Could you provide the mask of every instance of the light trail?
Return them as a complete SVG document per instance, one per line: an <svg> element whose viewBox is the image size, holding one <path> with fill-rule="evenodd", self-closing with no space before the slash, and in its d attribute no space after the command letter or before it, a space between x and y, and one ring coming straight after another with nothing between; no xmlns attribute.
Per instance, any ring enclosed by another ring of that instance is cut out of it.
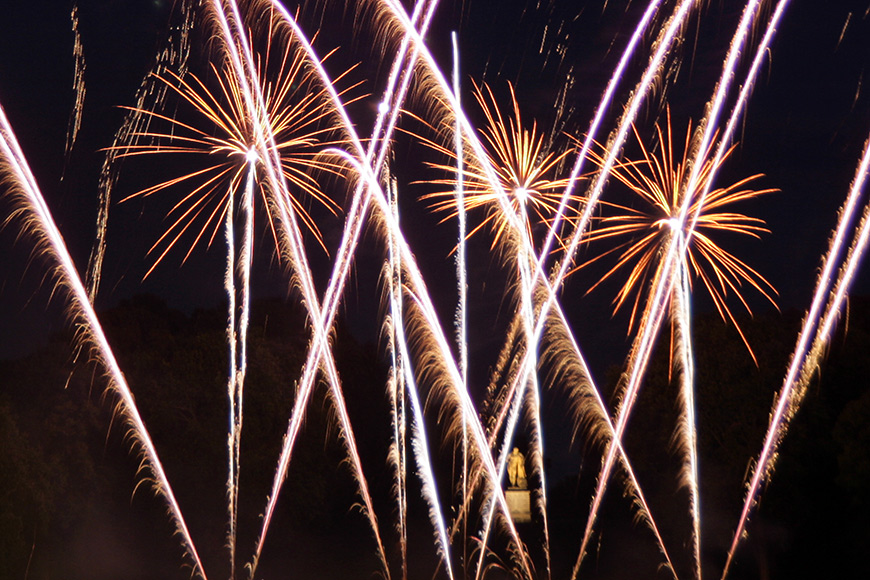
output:
<svg viewBox="0 0 870 580"><path fill-rule="evenodd" d="M66 287L69 293L61 294L67 303L68 314L76 330L76 340L81 344L90 346L93 355L106 374L107 389L118 398L114 412L122 417L128 427L131 443L141 456L138 473L146 472L151 474L139 482L152 481L152 491L166 501L168 515L181 539L185 553L192 561L194 574L206 579L205 573L180 508L153 443L137 408L131 391L110 347L74 264L14 134L4 109L0 108L0 171L7 174L11 182L10 190L21 198L21 209L15 213L22 221L22 227L35 237L35 245L54 265L49 272L58 287Z"/></svg>
<svg viewBox="0 0 870 580"><path fill-rule="evenodd" d="M454 128L454 146L456 162L455 181L455 195L457 211L458 234L456 259L458 302L456 315L457 319L457 340L459 351L459 368L466 391L469 387L468 380L467 304L467 293L466 218L463 176L463 143L461 123L456 118ZM462 505L465 506L468 500L468 429L466 418L462 417L462 456L461 489ZM458 106L461 106L459 42L457 31L452 31L451 36L453 55L453 92ZM460 515L463 523L463 565L467 564L467 519Z"/></svg>
<svg viewBox="0 0 870 580"><path fill-rule="evenodd" d="M389 352L392 362L389 381L391 410L393 426L393 437L391 458L394 464L395 480L394 485L398 515L397 523L402 563L402 578L407 579L407 484L406 428L405 399L406 385L405 381L407 361L405 351L400 349L399 334L403 332L401 267L400 258L396 249L396 232L389 232L388 263L388 285L390 314L385 323L390 323L387 331ZM386 177L393 219L399 223L398 200L398 187L395 179L390 176L387 166ZM401 347L407 346L402 342Z"/></svg>
<svg viewBox="0 0 870 580"><path fill-rule="evenodd" d="M418 388L411 367L411 359L404 330L404 324L401 256L397 249L397 237L401 235L400 230L397 228L388 230L390 266L392 271L390 289L390 308L392 324L393 347L398 349L397 365L394 372L401 373L402 393L407 393L411 402L412 418L411 422L412 448L422 486L422 492L428 507L428 514L435 533L435 539L450 579L454 578L450 553L450 544L443 516L444 512L438 498L436 481L432 468L426 433L424 417L417 392ZM393 211L391 215L398 226L399 216L397 201L399 191L393 181L391 197ZM403 572L407 576L407 564L405 560L407 551L406 536L402 536ZM405 491L404 480L401 490ZM406 507L403 501L402 510Z"/></svg>
<svg viewBox="0 0 870 580"><path fill-rule="evenodd" d="M236 399L238 373L236 315L235 263L234 215L235 196L231 185L228 190L228 202L226 207L225 230L227 245L227 259L224 283L228 301L227 316L228 371L227 390L229 413L228 422L228 478L227 482L228 512L228 521L229 525L227 543L230 560L230 578L235 578L235 556L236 542L238 475L237 471L236 442L238 438Z"/></svg>
<svg viewBox="0 0 870 580"><path fill-rule="evenodd" d="M270 121L265 115L264 98L257 83L248 83L247 78L257 79L254 59L242 30L233 31L232 21L238 27L243 21L236 5L229 1L232 18L227 18L223 5L215 1L211 6L226 46L226 53L236 72L248 113L252 115L257 153L262 161L271 190L278 195L279 225L282 229L281 241L285 252L289 253L304 301L309 310L314 343L324 344L328 342L318 301L303 247L302 238L295 220L294 212L281 167L282 167ZM341 429L342 440L345 444L364 506L363 511L368 520L378 547L378 552L385 576L389 579L389 570L375 515L350 421L346 410L334 361L330 352L319 359L325 369ZM289 452L285 444L275 483L264 520L264 525L253 560L249 567L251 578L255 574L265 537L281 484L286 476L286 464L289 460ZM299 388L296 405L289 429L293 429L292 440L294 440L311 390L311 385ZM305 43L306 53L313 54L309 45ZM315 57L312 61L318 67L320 62Z"/></svg>
<svg viewBox="0 0 870 580"><path fill-rule="evenodd" d="M681 259L678 266L679 286L674 287L672 299L672 307L675 314L677 331L676 349L679 357L680 391L680 421L675 435L683 453L682 482L689 490L689 507L693 527L692 540L695 565L695 578L702 578L701 559L701 524L696 417L694 394L695 394L695 376L691 329L691 293L688 266L685 259ZM681 243L682 231L674 228L673 235L677 237L677 243Z"/></svg>
<svg viewBox="0 0 870 580"><path fill-rule="evenodd" d="M814 342L820 347L812 349L817 353L827 341L832 327L834 317L839 309L858 262L866 246L868 232L866 219L862 224L857 239L856 251L850 253L848 262L832 296L831 287L840 256L846 242L846 237L857 211L870 166L870 140L868 140L860 161L844 207L842 211L814 293L810 309L805 318L787 374L772 412L768 430L749 485L744 503L721 576L723 580L727 577L738 543L743 537L750 512L755 505L761 484L771 475L778 445L802 399L809 376L814 370L816 361L808 356L808 350ZM827 299L829 304L822 326L823 333L817 331L823 306Z"/></svg>

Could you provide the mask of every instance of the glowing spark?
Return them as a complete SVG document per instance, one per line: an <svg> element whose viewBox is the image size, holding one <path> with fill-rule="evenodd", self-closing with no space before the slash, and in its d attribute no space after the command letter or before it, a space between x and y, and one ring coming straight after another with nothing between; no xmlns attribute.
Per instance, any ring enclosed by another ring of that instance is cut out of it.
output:
<svg viewBox="0 0 870 580"><path fill-rule="evenodd" d="M74 39L74 70L73 91L75 95L75 101L70 118L67 134L65 149L67 162L80 130L86 89L84 78L86 66L79 28L78 7L74 4L70 15Z"/></svg>

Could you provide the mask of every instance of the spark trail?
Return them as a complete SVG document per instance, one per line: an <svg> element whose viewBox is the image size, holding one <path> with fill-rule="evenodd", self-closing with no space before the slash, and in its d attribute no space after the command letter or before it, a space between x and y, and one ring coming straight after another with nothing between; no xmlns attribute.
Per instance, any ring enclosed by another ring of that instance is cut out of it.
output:
<svg viewBox="0 0 870 580"><path fill-rule="evenodd" d="M454 122L454 150L456 162L455 179L455 198L457 210L458 233L456 259L458 303L456 313L456 326L460 373L466 389L468 389L467 299L467 290L466 223L465 196L463 178L463 141L461 124L457 117ZM463 507L467 504L469 491L468 482L468 427L465 416L462 420L462 450L461 495ZM460 63L458 34L453 30L451 37L453 56L453 74L452 78L453 92L458 106L461 106L460 79ZM467 519L461 516L463 523L463 564L467 563Z"/></svg>
<svg viewBox="0 0 870 580"><path fill-rule="evenodd" d="M443 517L444 512L438 497L436 481L432 468L423 413L418 394L418 387L411 368L411 359L404 328L402 266L397 237L401 235L399 229L391 229L386 234L389 238L389 254L391 275L390 282L390 305L391 335L393 341L391 348L397 351L394 355L394 359L398 364L393 371L402 375L397 378L403 388L399 391L403 397L406 392L411 404L412 415L411 426L411 443L422 485L422 493L429 507L429 517L435 532L436 545L441 556L450 579L454 578L451 561L449 540ZM398 193L396 182L392 181L390 198L393 218L398 226L399 216L397 201ZM403 577L407 575L406 544L407 540L404 519L407 514L402 512L402 525ZM406 485L403 472L399 482L402 493L406 493ZM402 405L402 430L404 431L404 409ZM407 504L403 501L400 508L404 510ZM404 440L402 440L402 450L404 450ZM401 464L404 469L404 456Z"/></svg>
<svg viewBox="0 0 870 580"><path fill-rule="evenodd" d="M298 226L283 172L270 120L265 115L265 100L258 84L248 80L257 78L254 60L244 31L238 29L243 20L236 5L229 1L229 19L222 3L214 2L211 7L226 47L226 53L238 78L246 111L253 118L254 138L258 157L262 160L270 190L277 195L278 224L282 231L279 237L283 252L287 253L299 282L300 290L310 315L314 343L327 343L325 328ZM333 357L329 353L319 359L325 368L332 398L339 420L342 440L345 444L364 506L364 511L374 535L384 573L389 578L389 570L355 440L355 436L346 410ZM285 444L264 524L253 562L249 566L251 577L254 573L277 496L286 474L286 462L290 457ZM309 386L299 389L290 429L294 429L290 441L294 438L311 390L312 377ZM310 51L310 45L305 44L306 53Z"/></svg>
<svg viewBox="0 0 870 580"><path fill-rule="evenodd" d="M834 273L841 262L840 257L846 243L846 237L857 212L870 167L870 140L868 140L842 211L814 293L810 309L805 318L786 377L773 409L767 433L748 487L745 500L731 544L721 578L727 577L739 541L743 538L749 515L756 502L762 483L770 477L776 457L777 448L802 400L808 383L817 366L822 347L827 343L834 320L838 314L849 284L867 244L868 232L867 214L870 210L870 203L857 233L854 246L848 255L840 276L835 282ZM823 316L823 307L827 299L828 305Z"/></svg>
<svg viewBox="0 0 870 580"><path fill-rule="evenodd" d="M20 208L14 215L22 221L22 229L33 235L35 252L42 254L53 264L50 271L58 289L65 288L66 292L59 292L67 304L68 315L76 329L76 341L90 350L92 356L106 373L107 390L117 397L115 412L122 417L128 428L133 448L141 455L140 472L150 474L141 481L151 481L153 492L165 500L169 517L181 539L186 554L192 561L194 574L206 578L201 562L181 511L151 438L140 416L131 391L110 347L82 282L15 136L4 110L0 106L0 169L11 181L9 188L11 194L19 199Z"/></svg>

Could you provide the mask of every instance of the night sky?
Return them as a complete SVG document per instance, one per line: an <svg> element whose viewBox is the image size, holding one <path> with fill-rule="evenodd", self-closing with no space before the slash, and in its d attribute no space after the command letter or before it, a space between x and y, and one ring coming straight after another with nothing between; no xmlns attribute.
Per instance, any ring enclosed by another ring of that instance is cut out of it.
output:
<svg viewBox="0 0 870 580"><path fill-rule="evenodd" d="M736 300L730 303L760 342L766 340L759 327L775 325L790 348L797 336L792 332L809 306L824 253L870 131L870 14L868 0L824 2L791 2L754 90L738 136L740 145L721 173L723 181L761 173L757 186L779 190L743 204L739 210L764 220L771 231L759 240L731 239L726 246L769 280L776 290L778 310L751 289L744 294L757 319L753 324ZM86 95L80 134L72 151L64 153L73 100L73 37L68 0L10 3L0 21L0 99L80 272L84 271L95 232L99 171L105 152L141 82L148 73L174 19L172 1L84 0L76 3L85 62ZM472 105L470 80L488 82L500 99L507 96L507 82L514 84L525 121L533 120L562 147L565 133L582 137L626 39L645 6L640 2L588 2L459 0L442 3L427 39L443 70L450 71L449 32L458 29L465 102L474 123L482 119ZM145 200L114 206L110 214L108 251L97 310L108 311L141 294L150 294L184 315L223 307L224 247L198 248L183 266L180 253L172 254L144 282L142 278L154 260L145 254L161 232L168 199ZM13 361L39 351L66 328L59 297L51 298L42 259L31 255L19 222L11 220L0 229L0 360ZM713 2L693 18L676 67L643 109L637 125L647 136L669 105L677 136L701 116L718 75L739 9L734 2ZM401 210L407 238L421 266L445 329L451 328L456 297L452 256L453 226L428 212L417 198L429 191L420 183L422 150L404 133L396 138L394 169L404 195ZM370 30L352 31L352 14L316 2L301 11L300 22L308 32L323 27L314 47L322 54L339 46L327 65L332 73L357 64L345 84L364 83L350 94L362 97L351 109L362 136L368 131L389 64L377 52ZM563 303L596 379L606 385L630 349L625 312L612 316L610 301L618 286L610 283L584 294L603 270L592 268L569 279ZM472 299L472 379L483 385L500 346L510 306L503 291L504 267L483 239L472 242L469 287ZM378 273L382 257L376 237L369 233L362 242L341 317L348 339L378 353ZM294 302L282 272L267 248L269 238L259 233L254 297ZM771 360L760 359L758 374L770 379L755 411L763 422L789 353L775 345L758 345L759 353L771 352ZM130 159L122 164L115 200L151 183L160 164L142 165ZM699 335L740 342L732 328L722 330L711 301L699 293L693 308L701 321ZM575 447L570 452L552 451L553 483L572 476L589 452ZM797 417L805 422L797 437L808 437L827 423L809 408ZM857 313L870 291L870 276L865 267L853 285ZM312 246L310 251L321 293L327 278L328 258ZM837 405L839 410L869 391L867 379L863 375ZM334 218L322 228L327 246L337 247L343 221ZM737 571L755 578L763 568L774 578L786 568L753 564ZM831 360L863 346L848 342L840 330ZM848 333L863 338L868 317L856 313ZM568 429L554 429L551 448L569 444ZM203 70L208 55L194 48L190 69ZM5 222L13 207L0 196L0 215ZM563 418L555 398L545 412ZM0 396L16 390L0 377ZM139 502L136 513L162 509ZM223 527L223 512L213 514L216 529ZM630 80L615 101L625 102ZM798 466L786 464L785 473L801 473ZM734 509L721 524L733 527ZM738 348L739 368L749 357ZM555 113L561 95L565 104L561 116ZM778 529L758 524L775 538ZM589 495L578 494L584 511ZM777 543L769 538L752 550ZM717 551L713 571L722 564ZM734 488L732 501L743 496Z"/></svg>

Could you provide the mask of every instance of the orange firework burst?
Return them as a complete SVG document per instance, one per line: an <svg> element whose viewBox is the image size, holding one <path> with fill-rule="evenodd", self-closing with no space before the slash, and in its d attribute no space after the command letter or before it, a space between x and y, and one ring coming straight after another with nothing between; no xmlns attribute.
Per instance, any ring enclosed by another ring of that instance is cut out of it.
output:
<svg viewBox="0 0 870 580"><path fill-rule="evenodd" d="M500 192L496 191L481 164L489 164L508 199L515 216L521 221L530 242L534 242L532 230L535 225L548 222L558 209L563 192L572 179L551 177L569 153L570 149L558 154L545 150L544 135L538 131L536 121L529 130L523 127L521 115L513 87L509 84L513 113L510 118L503 115L490 88L485 83L482 88L474 84L474 96L486 118L486 127L480 130L487 157L482 159L466 154L465 165L461 172L465 209L469 211L479 209L487 209L487 216L467 234L471 237L489 223L495 229L491 247L496 247L510 228L511 216L507 214L499 203ZM449 212L443 221L453 218L458 214L455 189L461 182L455 177L426 182L451 187L450 191L439 191L425 195L421 198L435 200L431 207L436 211ZM455 161L457 153L432 141L423 139L426 144ZM456 172L456 166L444 164L430 164L434 168L447 172ZM579 203L579 197L571 197L574 202Z"/></svg>
<svg viewBox="0 0 870 580"><path fill-rule="evenodd" d="M700 198L721 166L737 146L731 146L716 164L710 157L712 146L696 157L695 163L702 163L696 185L690 191L686 191L691 166L692 144L692 123L688 124L681 160L675 161L669 110L666 131L656 122L658 155L646 148L635 129L635 136L642 152L642 160L622 162L613 169L612 175L629 189L641 203L637 208L608 204L622 213L601 218L601 226L589 234L588 241L616 238L623 239L618 246L580 266L584 266L611 252L620 253L617 262L589 291L625 268L629 269L628 277L614 300L614 313L633 297L629 330L634 326L642 292L650 280L659 276L663 263L659 256L679 225L680 208L687 196L691 201L688 217L689 224L696 217L695 227L691 234L685 259L692 279L700 278L711 297L721 317L732 322L746 341L725 299L732 293L750 314L750 308L742 293L744 285L752 287L773 304L776 291L762 275L714 241L716 234L726 232L759 238L761 233L769 233L764 221L729 209L733 204L777 191L773 189L752 189L749 185L763 175L758 174L742 179L726 187L710 188L702 207ZM593 153L591 158L600 164L604 161Z"/></svg>
<svg viewBox="0 0 870 580"><path fill-rule="evenodd" d="M244 86L232 66L211 66L212 91L206 81L191 73L183 77L170 71L155 76L180 98L181 106L191 108L198 120L189 122L151 110L135 109L157 123L166 125L166 129L137 132L134 137L151 143L120 147L123 156L162 154L193 154L200 157L202 164L199 169L161 182L130 195L121 201L148 196L178 186L185 186L187 191L168 213L173 221L149 251L161 251L148 275L190 229L194 238L184 258L188 258L196 246L206 238L211 245L226 214L231 192L239 189L249 171L253 172L255 182L266 207L282 202L276 196L272 199L261 181L262 165L257 152L257 133L274 135L274 145L267 146L280 156L284 176L291 190L289 200L296 214L325 250L318 228L307 207L312 200L336 215L340 207L323 192L312 174L323 171L338 174L342 168L320 156L323 148L344 143L328 121L333 113L324 88L318 87L300 51L295 50L291 40L285 38L276 59L270 60L275 33L270 22L266 49L258 57L257 79L244 79L244 83L258 87L263 96L264 110L253 116L245 100ZM266 212L275 237L272 212Z"/></svg>

